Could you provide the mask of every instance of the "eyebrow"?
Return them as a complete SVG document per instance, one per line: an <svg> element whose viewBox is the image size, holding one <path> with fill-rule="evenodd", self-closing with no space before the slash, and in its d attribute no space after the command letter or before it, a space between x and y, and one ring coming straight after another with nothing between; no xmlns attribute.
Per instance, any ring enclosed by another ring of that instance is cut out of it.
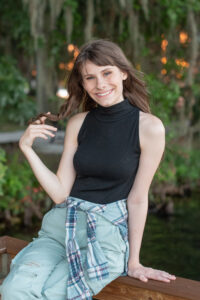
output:
<svg viewBox="0 0 200 300"><path fill-rule="evenodd" d="M107 67L100 72L103 72L107 70L113 68L111 67ZM82 76L86 77L89 76L94 76L94 74L87 74Z"/></svg>

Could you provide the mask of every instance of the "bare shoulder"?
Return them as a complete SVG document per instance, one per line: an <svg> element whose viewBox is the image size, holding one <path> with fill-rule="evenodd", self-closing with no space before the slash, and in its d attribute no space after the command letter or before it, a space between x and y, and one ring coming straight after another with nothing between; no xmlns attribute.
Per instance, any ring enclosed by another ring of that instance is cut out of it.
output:
<svg viewBox="0 0 200 300"><path fill-rule="evenodd" d="M84 112L78 113L69 118L66 129L66 134L69 134L73 139L73 140L77 142L77 137L80 129L86 116L89 111Z"/></svg>
<svg viewBox="0 0 200 300"><path fill-rule="evenodd" d="M158 143L162 141L165 137L165 128L162 121L156 116L152 114L140 111L140 115L139 130L140 141L141 147L146 144L153 143L156 141Z"/></svg>
<svg viewBox="0 0 200 300"><path fill-rule="evenodd" d="M71 117L70 118L68 121L68 126L75 128L73 129L80 128L86 116L89 111L84 112L78 113L74 115Z"/></svg>

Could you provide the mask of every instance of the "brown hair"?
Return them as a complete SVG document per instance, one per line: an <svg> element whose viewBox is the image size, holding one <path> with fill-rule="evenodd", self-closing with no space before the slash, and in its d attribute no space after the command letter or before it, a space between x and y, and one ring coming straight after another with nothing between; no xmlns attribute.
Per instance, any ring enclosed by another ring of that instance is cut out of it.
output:
<svg viewBox="0 0 200 300"><path fill-rule="evenodd" d="M88 60L99 66L113 65L118 67L123 72L127 73L127 79L123 81L123 95L134 105L140 108L144 112L150 113L149 100L148 94L143 77L143 73L134 69L119 46L111 41L103 39L99 39L97 40L92 40L81 47L80 52L75 61L74 66L68 79L67 88L69 95L68 99L62 105L57 115L41 113L35 118L28 121L28 124L32 123L36 120L43 116L52 121L57 121L65 118L81 107L83 111L87 111L96 106L95 102L87 93L83 88L82 81L81 69L83 65Z"/></svg>

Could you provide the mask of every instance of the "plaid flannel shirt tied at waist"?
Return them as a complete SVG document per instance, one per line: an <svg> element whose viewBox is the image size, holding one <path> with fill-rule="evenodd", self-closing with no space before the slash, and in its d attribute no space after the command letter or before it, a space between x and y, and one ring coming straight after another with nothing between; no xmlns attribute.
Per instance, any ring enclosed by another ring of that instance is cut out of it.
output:
<svg viewBox="0 0 200 300"><path fill-rule="evenodd" d="M69 275L67 285L67 290L68 300L77 300L82 299L91 300L92 298L91 291L85 279L84 275L80 249L75 236L77 217L77 207L87 214L87 245L88 243L87 256L85 266L88 275L91 280L97 280L106 278L109 276L108 263L99 243L96 237L96 219L95 214L99 214L116 226L119 226L120 232L127 247L125 262L125 268L122 276L126 276L127 272L128 252L129 248L128 239L128 235L127 216L128 216L126 204L126 199L119 200L108 204L98 204L94 203L70 196L65 199L65 204L67 208L66 225L66 237L65 241L66 247L66 253L69 265Z"/></svg>

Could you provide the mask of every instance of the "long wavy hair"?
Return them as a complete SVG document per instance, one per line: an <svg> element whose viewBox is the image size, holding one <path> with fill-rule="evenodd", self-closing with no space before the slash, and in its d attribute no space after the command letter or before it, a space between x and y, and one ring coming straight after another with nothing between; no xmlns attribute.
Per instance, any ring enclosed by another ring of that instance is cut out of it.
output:
<svg viewBox="0 0 200 300"><path fill-rule="evenodd" d="M127 79L123 81L123 96L129 100L134 105L140 108L144 112L151 113L149 103L148 92L145 83L143 73L135 69L126 57L121 48L116 44L108 40L102 39L96 39L98 40L93 40L83 45L80 50L79 54L76 59L67 83L67 88L69 95L68 99L62 104L59 111L56 115L52 114L41 113L35 118L29 119L28 124L34 123L38 119L43 116L52 121L57 121L65 118L72 114L77 110L86 111L90 110L96 106L96 102L90 97L83 87L83 84L81 72L83 66L88 60L98 66L103 66L110 65L118 67L123 72L127 73Z"/></svg>

